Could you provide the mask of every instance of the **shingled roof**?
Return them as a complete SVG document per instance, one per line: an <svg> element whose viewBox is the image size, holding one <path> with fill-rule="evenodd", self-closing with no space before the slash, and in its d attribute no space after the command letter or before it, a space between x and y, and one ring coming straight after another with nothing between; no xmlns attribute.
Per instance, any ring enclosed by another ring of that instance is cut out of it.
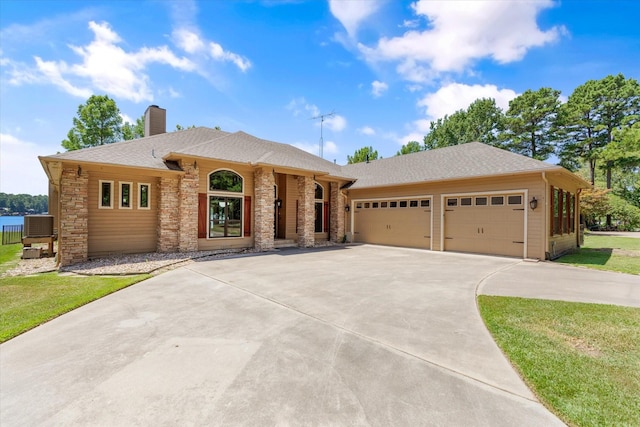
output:
<svg viewBox="0 0 640 427"><path fill-rule="evenodd" d="M171 154L172 157L189 156L217 159L240 163L248 163L254 165L265 165L303 170L324 173L338 177L350 177L345 175L342 167L338 165L290 145L261 139L240 131L214 140L176 150Z"/></svg>
<svg viewBox="0 0 640 427"><path fill-rule="evenodd" d="M199 157L246 164L280 167L333 176L355 181L350 188L362 188L400 185L413 183L540 171L565 170L559 167L477 142L470 143L361 163L341 166L287 144L279 143L258 138L243 132L231 133L204 127L198 127L185 130L165 133L147 137L43 157L44 161L55 160L98 163L163 170L176 170L174 161L182 157Z"/></svg>
<svg viewBox="0 0 640 427"><path fill-rule="evenodd" d="M172 169L165 164L164 157L169 153L177 148L192 146L223 137L229 134L228 132L204 127L199 127L178 131L165 133L147 137L77 150L44 157L46 159L56 159L64 161L72 161L98 163L166 170Z"/></svg>
<svg viewBox="0 0 640 427"><path fill-rule="evenodd" d="M558 170L562 168L501 149L477 142L473 142L464 144L371 161L367 163L358 163L342 166L347 175L355 176L357 180L350 188L362 188L388 186L424 182L510 174L532 171Z"/></svg>
<svg viewBox="0 0 640 427"><path fill-rule="evenodd" d="M351 179L344 172L340 166L290 145L261 139L243 132L231 133L204 127L199 127L180 131L170 132L152 136L57 154L42 158L48 160L56 160L98 163L166 170L176 170L167 159L176 159L184 156L201 157L233 162L297 169Z"/></svg>

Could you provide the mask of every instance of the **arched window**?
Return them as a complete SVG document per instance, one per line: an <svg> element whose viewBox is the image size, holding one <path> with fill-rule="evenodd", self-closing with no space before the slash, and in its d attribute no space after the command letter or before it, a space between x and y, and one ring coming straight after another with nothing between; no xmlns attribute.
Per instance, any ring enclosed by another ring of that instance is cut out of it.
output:
<svg viewBox="0 0 640 427"><path fill-rule="evenodd" d="M315 231L316 233L320 233L324 231L323 229L324 225L324 189L319 183L315 183Z"/></svg>
<svg viewBox="0 0 640 427"><path fill-rule="evenodd" d="M230 170L218 170L209 174L209 227L208 236L211 238L238 237L242 237L243 214L251 214L243 212L243 178L238 174Z"/></svg>
<svg viewBox="0 0 640 427"><path fill-rule="evenodd" d="M220 170L214 172L209 175L209 191L211 192L216 191L243 193L243 178L238 174L229 170Z"/></svg>

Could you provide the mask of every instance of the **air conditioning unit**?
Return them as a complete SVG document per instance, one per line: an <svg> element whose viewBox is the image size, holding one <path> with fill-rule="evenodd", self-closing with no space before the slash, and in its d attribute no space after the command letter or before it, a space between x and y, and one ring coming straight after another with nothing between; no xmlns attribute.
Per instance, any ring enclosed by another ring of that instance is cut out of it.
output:
<svg viewBox="0 0 640 427"><path fill-rule="evenodd" d="M48 237L53 235L53 222L54 218L53 215L28 215L24 217L24 237Z"/></svg>

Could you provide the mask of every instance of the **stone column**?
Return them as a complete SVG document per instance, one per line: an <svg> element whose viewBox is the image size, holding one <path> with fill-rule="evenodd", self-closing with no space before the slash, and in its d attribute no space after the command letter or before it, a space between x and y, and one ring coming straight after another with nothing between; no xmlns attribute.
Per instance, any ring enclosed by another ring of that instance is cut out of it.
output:
<svg viewBox="0 0 640 427"><path fill-rule="evenodd" d="M315 243L314 228L315 230L315 215L314 196L315 184L312 177L302 176L298 176L298 221L297 225L298 233L298 247L312 247Z"/></svg>
<svg viewBox="0 0 640 427"><path fill-rule="evenodd" d="M340 190L340 184L337 182L330 182L330 240L338 243L342 242L343 237L345 234L345 200Z"/></svg>
<svg viewBox="0 0 640 427"><path fill-rule="evenodd" d="M254 218L255 222L254 241L255 248L259 251L266 251L274 248L274 230L275 199L274 192L275 178L272 170L264 168L255 169L254 178L254 188L255 199ZM250 212L245 212L245 215L250 215Z"/></svg>
<svg viewBox="0 0 640 427"><path fill-rule="evenodd" d="M198 198L199 176L199 170L195 167L195 163L190 163L182 162L181 166L185 173L180 179L179 222L179 231L178 248L180 252L198 251Z"/></svg>
<svg viewBox="0 0 640 427"><path fill-rule="evenodd" d="M158 203L158 216L157 247L157 252L174 252L178 250L179 246L178 234L179 230L179 181L178 177L160 177L159 184L157 190L159 196Z"/></svg>
<svg viewBox="0 0 640 427"><path fill-rule="evenodd" d="M69 265L80 262L87 261L88 255L88 172L82 171L78 176L78 168L64 168L61 175L60 194L60 227L58 231L58 259L61 266Z"/></svg>

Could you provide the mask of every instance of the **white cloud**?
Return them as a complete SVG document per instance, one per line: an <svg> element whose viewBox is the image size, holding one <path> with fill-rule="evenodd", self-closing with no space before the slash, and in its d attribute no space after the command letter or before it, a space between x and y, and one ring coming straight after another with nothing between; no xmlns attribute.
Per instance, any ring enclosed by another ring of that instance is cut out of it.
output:
<svg viewBox="0 0 640 427"><path fill-rule="evenodd" d="M214 42L210 42L209 45L210 53L213 59L231 62L244 72L251 67L251 62L247 59L235 53L224 50L220 44Z"/></svg>
<svg viewBox="0 0 640 427"><path fill-rule="evenodd" d="M499 89L494 85L469 85L457 83L451 83L442 87L436 92L428 94L418 101L417 106L424 107L427 120L435 120L451 114L458 110L467 108L471 103L480 98L494 98L497 106L505 110L508 108L509 101L519 95L514 91L510 89Z"/></svg>
<svg viewBox="0 0 640 427"><path fill-rule="evenodd" d="M375 13L380 7L382 2L373 0L359 1L329 0L330 10L334 17L339 20L349 35L352 39L356 35L358 28L363 20Z"/></svg>
<svg viewBox="0 0 640 427"><path fill-rule="evenodd" d="M322 113L317 106L306 101L305 97L299 97L291 100L285 107L288 110L296 117L301 116L306 116L310 119L318 119L316 122L317 127L321 125L320 117ZM332 116L327 116L325 112L324 122L322 122L325 129L329 129L338 132L344 130L347 125L347 120L342 116L335 114Z"/></svg>
<svg viewBox="0 0 640 427"><path fill-rule="evenodd" d="M5 193L18 194L23 193L35 195L48 194L48 181L37 156L42 154L42 148L34 143L23 141L12 135L4 133L0 133L0 191ZM30 179L24 179L27 175Z"/></svg>
<svg viewBox="0 0 640 427"><path fill-rule="evenodd" d="M131 117L126 114L122 113L120 113L120 117L122 118L123 123L126 123L135 124L135 120L131 119Z"/></svg>
<svg viewBox="0 0 640 427"><path fill-rule="evenodd" d="M304 113L304 114L309 116L309 118L317 117L320 113L320 111L316 105L308 103L304 97L300 97L291 100L290 102L285 108L293 113L294 116L298 116Z"/></svg>
<svg viewBox="0 0 640 427"><path fill-rule="evenodd" d="M319 143L296 142L292 144L294 146L302 150L315 155L319 157ZM323 156L339 154L339 150L336 144L332 141L325 141L323 145Z"/></svg>
<svg viewBox="0 0 640 427"><path fill-rule="evenodd" d="M47 61L35 56L36 69L21 73L20 65L14 65L10 83L18 85L25 83L47 83L55 85L71 95L86 98L96 91L102 91L118 97L136 102L149 101L153 99L148 76L145 72L146 67L153 63L165 64L184 71L195 71L195 64L187 58L177 56L166 46L151 48L145 47L137 51L126 51L118 45L123 41L107 22L99 23L91 21L88 28L94 33L94 39L86 46L69 46L72 51L82 58L82 62L70 65L63 61Z"/></svg>
<svg viewBox="0 0 640 427"><path fill-rule="evenodd" d="M361 134L369 136L374 136L376 133L374 129L368 126L365 126L356 130Z"/></svg>
<svg viewBox="0 0 640 427"><path fill-rule="evenodd" d="M567 29L557 26L544 31L537 26L536 17L543 10L555 6L554 0L524 1L513 2L509 1L478 0L462 1L439 1L419 0L411 5L418 17L425 18L429 26L426 30L411 30L398 37L380 39L374 48L359 44L359 48L369 61L399 61L398 72L408 80L416 82L426 82L443 72L461 72L469 68L476 59L491 58L500 64L521 60L529 49L556 41Z"/></svg>
<svg viewBox="0 0 640 427"><path fill-rule="evenodd" d="M376 81L373 81L371 85L372 87L372 95L377 98L381 96L382 94L388 90L388 84L386 83L375 80Z"/></svg>
<svg viewBox="0 0 640 427"><path fill-rule="evenodd" d="M347 120L342 116L336 114L329 117L324 118L324 126L329 129L334 131L339 132L345 129L347 125Z"/></svg>
<svg viewBox="0 0 640 427"><path fill-rule="evenodd" d="M124 41L111 27L107 22L98 23L90 20L88 27L94 34L94 39L85 46L68 46L71 50L81 58L81 62L68 64L64 61L50 61L34 56L35 68L16 62L4 57L0 59L9 83L15 85L39 83L55 85L71 95L86 98L96 92L104 92L119 98L139 102L153 100L153 93L147 69L151 64L164 64L181 71L196 72L206 76L206 66L202 66L197 60L203 57L217 61L230 62L244 72L251 67L251 62L246 58L222 48L220 44L213 42L206 42L200 38L197 32L184 29L174 30L173 37L175 44L192 57L178 56L168 46L148 47L128 51L123 48ZM170 96L176 95L174 90Z"/></svg>
<svg viewBox="0 0 640 427"><path fill-rule="evenodd" d="M178 47L189 53L194 53L203 51L205 48L205 44L198 34L185 28L181 28L173 31L173 37L174 41Z"/></svg>

